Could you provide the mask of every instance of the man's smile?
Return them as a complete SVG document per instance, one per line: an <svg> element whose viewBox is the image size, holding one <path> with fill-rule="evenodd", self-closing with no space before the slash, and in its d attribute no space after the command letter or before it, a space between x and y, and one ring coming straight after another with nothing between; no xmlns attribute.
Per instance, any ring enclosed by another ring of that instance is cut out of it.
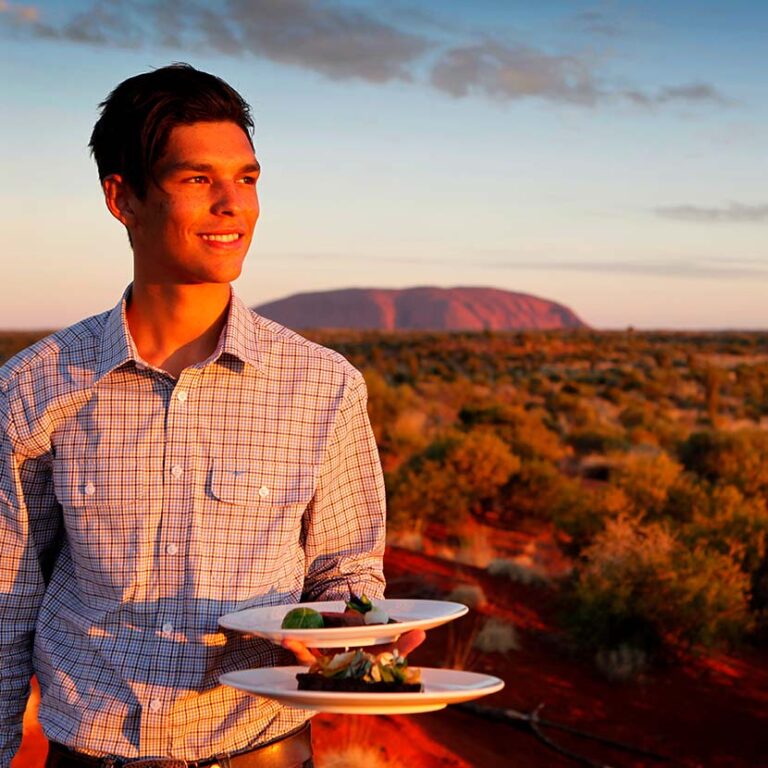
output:
<svg viewBox="0 0 768 768"><path fill-rule="evenodd" d="M207 242L228 244L236 242L243 238L243 234L238 232L229 232L227 233L201 233L199 236Z"/></svg>

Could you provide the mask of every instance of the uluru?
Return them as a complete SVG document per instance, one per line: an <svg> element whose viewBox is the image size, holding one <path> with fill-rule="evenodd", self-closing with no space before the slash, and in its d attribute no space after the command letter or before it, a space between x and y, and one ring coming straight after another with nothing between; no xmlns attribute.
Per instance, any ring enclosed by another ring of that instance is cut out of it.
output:
<svg viewBox="0 0 768 768"><path fill-rule="evenodd" d="M356 288L297 294L254 307L256 312L291 328L356 329L369 330L460 331L547 329L575 329L588 327L572 310L561 304L528 294L486 287L414 287L402 289L372 289Z"/></svg>

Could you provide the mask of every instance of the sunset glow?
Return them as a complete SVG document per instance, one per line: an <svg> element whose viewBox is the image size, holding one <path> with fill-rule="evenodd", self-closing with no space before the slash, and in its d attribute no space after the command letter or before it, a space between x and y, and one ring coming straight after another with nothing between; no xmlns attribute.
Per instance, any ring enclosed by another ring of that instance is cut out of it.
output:
<svg viewBox="0 0 768 768"><path fill-rule="evenodd" d="M526 292L564 303L595 327L682 328L766 328L768 198L765 192L766 122L765 41L768 7L754 0L690 2L551 2L543 5L494 2L417 2L406 5L332 2L183 4L125 2L107 7L89 0L0 4L2 120L0 142L5 177L0 245L7 261L0 293L0 328L59 327L114 305L132 270L126 235L105 210L87 143L99 102L121 78L179 59L225 77L252 102L256 119L256 151L264 170L259 186L263 212L238 290L252 306L300 291L332 288L481 285Z"/></svg>

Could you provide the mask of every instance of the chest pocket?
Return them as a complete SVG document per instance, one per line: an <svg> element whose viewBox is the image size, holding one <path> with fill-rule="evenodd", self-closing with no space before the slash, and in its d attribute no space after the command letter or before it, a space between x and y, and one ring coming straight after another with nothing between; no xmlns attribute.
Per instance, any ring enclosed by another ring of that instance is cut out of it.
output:
<svg viewBox="0 0 768 768"><path fill-rule="evenodd" d="M287 583L302 583L304 569L303 552L301 545L303 515L314 494L314 475L311 467L300 465L267 464L259 471L247 465L224 460L213 462L208 471L204 506L195 517L192 549L197 560L199 579L198 593L209 597L225 595L232 602L253 600Z"/></svg>
<svg viewBox="0 0 768 768"><path fill-rule="evenodd" d="M146 468L121 457L107 457L54 462L53 477L56 496L63 509L106 508L115 507L119 509L144 497L146 493Z"/></svg>
<svg viewBox="0 0 768 768"><path fill-rule="evenodd" d="M69 542L80 594L91 607L103 609L135 599L137 587L137 575L148 537L151 520L143 508L147 482L146 467L116 456L60 459L54 460L53 477L56 496L61 506L66 533Z"/></svg>
<svg viewBox="0 0 768 768"><path fill-rule="evenodd" d="M226 504L256 508L266 512L272 509L298 506L305 507L312 497L314 486L313 476L306 468L298 465L288 465L268 469L261 474L234 463L218 461L213 463L210 473L210 493L213 498Z"/></svg>

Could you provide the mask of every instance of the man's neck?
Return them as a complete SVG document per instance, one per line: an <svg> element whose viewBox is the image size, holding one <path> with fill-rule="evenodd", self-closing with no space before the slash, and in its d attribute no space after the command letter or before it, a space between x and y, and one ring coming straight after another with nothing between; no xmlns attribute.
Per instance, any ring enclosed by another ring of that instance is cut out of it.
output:
<svg viewBox="0 0 768 768"><path fill-rule="evenodd" d="M139 355L148 363L167 372L177 379L184 368L207 359L214 351L227 318L231 292L229 284L172 285L134 282L126 311L128 326Z"/></svg>

